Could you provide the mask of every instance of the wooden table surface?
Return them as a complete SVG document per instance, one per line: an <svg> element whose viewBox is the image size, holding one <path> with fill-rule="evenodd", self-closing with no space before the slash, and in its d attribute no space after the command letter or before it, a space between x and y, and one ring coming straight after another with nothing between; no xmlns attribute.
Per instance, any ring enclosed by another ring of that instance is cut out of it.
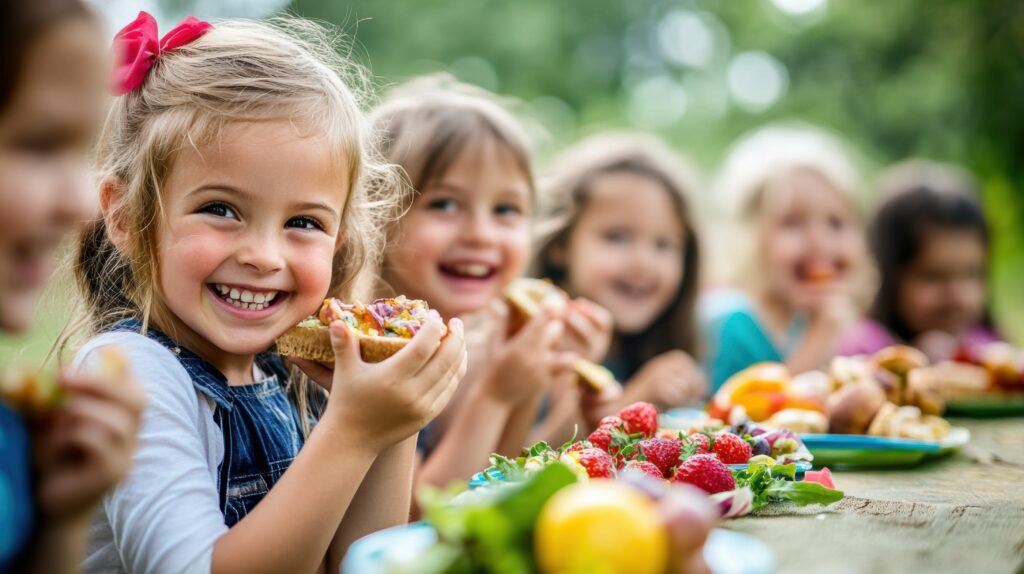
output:
<svg viewBox="0 0 1024 574"><path fill-rule="evenodd" d="M1024 574L1024 418L1003 419L951 419L952 424L968 428L972 434L971 441L960 453L909 469L891 470L842 470L833 472L834 483L847 494L844 500L826 508L819 505L801 508L791 504L775 505L752 516L727 522L725 527L759 537L774 548L778 573L831 574L862 573L993 573Z"/></svg>

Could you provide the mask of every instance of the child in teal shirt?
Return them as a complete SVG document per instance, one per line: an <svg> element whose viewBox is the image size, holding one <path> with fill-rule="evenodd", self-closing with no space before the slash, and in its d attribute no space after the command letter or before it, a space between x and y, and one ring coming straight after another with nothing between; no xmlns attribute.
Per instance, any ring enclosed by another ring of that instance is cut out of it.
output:
<svg viewBox="0 0 1024 574"><path fill-rule="evenodd" d="M835 354L841 335L859 314L855 300L865 284L866 254L863 229L854 192L859 188L857 175L837 139L818 128L778 126L765 128L743 139L732 151L723 168L716 197L722 201L728 223L723 227L729 235L715 244L724 249L713 260L730 266L721 270L736 289L706 292L700 303L703 329L709 350L708 370L715 390L731 376L755 363L769 361L785 363L793 374L824 367Z"/></svg>

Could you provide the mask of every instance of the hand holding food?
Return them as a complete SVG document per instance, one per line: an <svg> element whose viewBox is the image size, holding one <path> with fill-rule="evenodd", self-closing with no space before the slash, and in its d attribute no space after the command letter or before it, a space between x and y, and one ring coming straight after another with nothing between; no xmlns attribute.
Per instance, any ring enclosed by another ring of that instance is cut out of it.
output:
<svg viewBox="0 0 1024 574"><path fill-rule="evenodd" d="M360 433L359 443L368 445L378 452L416 433L444 408L465 372L466 355L462 322L453 318L447 327L435 313L431 313L418 326L414 335L390 356L376 363L364 361L362 346L364 338L354 332L345 319L333 321L328 328L334 360L330 397L320 424Z"/></svg>
<svg viewBox="0 0 1024 574"><path fill-rule="evenodd" d="M602 320L596 311L590 312L594 317L588 320L596 325L592 329L586 326L586 322L579 319L566 319L567 315L571 315L570 305L580 306L578 302L571 302L566 293L546 280L519 278L505 289L503 296L510 309L507 327L510 336L516 335L532 318L547 312L552 316L573 324L568 328L585 332L600 329ZM577 373L579 383L599 392L614 380L613 375L606 369L586 358L581 358L572 366ZM595 354L601 345L606 347L607 343L600 344L598 340L587 344L586 354Z"/></svg>
<svg viewBox="0 0 1024 574"><path fill-rule="evenodd" d="M93 371L61 376L60 382L64 399L37 420L34 440L34 450L37 472L39 505L42 513L56 520L75 519L87 516L106 492L124 477L130 468L145 400L143 389L132 379L124 356L113 347L99 350L98 360Z"/></svg>
<svg viewBox="0 0 1024 574"><path fill-rule="evenodd" d="M689 355L682 351L674 350L662 354L648 361L630 381L624 392L623 401L627 403L639 401L651 402L662 408L680 407L700 401L707 394L707 382L704 372Z"/></svg>

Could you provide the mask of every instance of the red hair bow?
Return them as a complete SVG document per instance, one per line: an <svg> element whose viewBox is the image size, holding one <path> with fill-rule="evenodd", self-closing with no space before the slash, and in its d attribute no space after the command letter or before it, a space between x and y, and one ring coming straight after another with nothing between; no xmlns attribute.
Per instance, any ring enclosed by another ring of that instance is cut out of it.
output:
<svg viewBox="0 0 1024 574"><path fill-rule="evenodd" d="M140 87L159 54L181 47L199 38L212 28L212 24L189 16L158 41L157 21L147 12L141 11L136 19L116 34L114 38L114 45L116 62L111 89L114 95L122 95Z"/></svg>

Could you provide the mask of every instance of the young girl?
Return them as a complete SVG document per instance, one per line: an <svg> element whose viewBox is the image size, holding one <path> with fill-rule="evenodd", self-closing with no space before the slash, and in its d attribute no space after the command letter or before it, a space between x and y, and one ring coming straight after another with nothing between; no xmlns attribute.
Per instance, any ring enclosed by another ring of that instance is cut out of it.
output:
<svg viewBox="0 0 1024 574"><path fill-rule="evenodd" d="M557 159L546 187L545 203L538 228L541 235L536 268L540 276L550 278L573 296L585 297L610 311L615 329L610 352L605 363L626 386L620 402L648 401L663 409L695 403L704 397L707 383L692 357L697 351L694 316L700 254L690 196L696 187L683 159L654 137L621 134L594 136L574 146Z"/></svg>
<svg viewBox="0 0 1024 574"><path fill-rule="evenodd" d="M0 208L0 332L19 333L31 327L40 290L52 272L54 252L65 234L82 220L92 216L95 204L87 184L86 154L103 112L106 63L101 26L78 0L41 0L34 2L6 2L0 5ZM143 406L143 390L123 373L61 375L66 400L44 419L24 421L7 405L0 403L0 572L37 572L56 573L76 571L84 551L88 522L105 492L127 473Z"/></svg>
<svg viewBox="0 0 1024 574"><path fill-rule="evenodd" d="M840 350L843 354L873 353L889 345L900 343L918 346L935 360L952 358L958 347L967 347L999 340L986 307L986 278L988 263L989 229L977 197L977 187L970 175L953 166L917 160L897 164L881 177L879 189L882 200L869 227L869 244L880 271L879 289L867 319L845 337Z"/></svg>
<svg viewBox="0 0 1024 574"><path fill-rule="evenodd" d="M292 380L277 356L266 352L277 336L317 310L328 291L344 296L378 244L373 207L365 197L368 181L387 188L389 175L370 153L354 93L339 77L336 53L315 24L300 21L203 23L190 18L159 40L155 22L144 12L114 42L122 50L115 78L116 100L97 148L103 218L85 229L78 246L76 275L92 329L98 334L79 351L77 365L90 365L102 348L116 343L128 351L150 397L134 468L126 481L109 496L95 525L86 569L99 572L336 572L347 544L368 532L408 520L415 433L445 405L465 367L461 322L453 319L443 340L441 318L432 316L406 348L380 364L362 363L355 337L340 320L330 326L336 360L333 374L310 368L316 382L332 391L327 399ZM310 411L320 419L307 435Z"/></svg>
<svg viewBox="0 0 1024 574"><path fill-rule="evenodd" d="M708 334L712 383L716 390L733 374L759 361L782 361L795 373L822 367L836 353L842 333L858 316L856 301L867 269L863 233L855 197L859 186L856 172L838 141L824 131L808 127L768 127L748 136L735 146L722 168L717 194L731 225L714 260L726 266L729 283L739 291L719 291L708 294L701 303Z"/></svg>
<svg viewBox="0 0 1024 574"><path fill-rule="evenodd" d="M496 306L499 320L485 320L477 332L485 331L470 354L473 362L464 388L443 419L431 428L424 450L430 453L419 470L418 481L441 485L467 478L486 465L490 452L517 453L526 442L542 396L555 376L571 376L570 368L577 355L558 348L565 330L563 318L549 312L537 316L510 338L500 323L502 290L523 271L527 257L534 192L530 155L526 136L514 117L487 93L439 75L416 80L398 90L375 114L375 126L385 133L386 157L404 169L417 195L390 234L382 272L385 289L424 299L446 316L478 315ZM596 348L607 328L595 321L587 333Z"/></svg>

